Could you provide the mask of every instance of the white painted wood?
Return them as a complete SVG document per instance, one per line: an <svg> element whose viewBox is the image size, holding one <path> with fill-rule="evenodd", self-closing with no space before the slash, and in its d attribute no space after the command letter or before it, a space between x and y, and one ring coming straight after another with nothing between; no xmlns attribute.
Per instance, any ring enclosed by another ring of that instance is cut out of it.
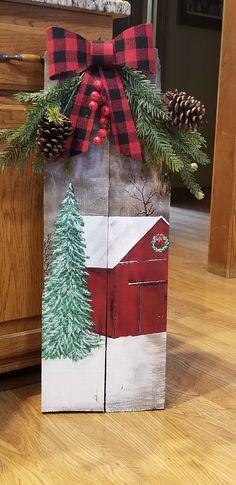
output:
<svg viewBox="0 0 236 485"><path fill-rule="evenodd" d="M155 224L161 219L164 219L161 217L130 217L109 217L109 227L108 250L108 268L114 268L126 255Z"/></svg>
<svg viewBox="0 0 236 485"><path fill-rule="evenodd" d="M82 360L74 362L69 359L42 360L42 412L48 412L71 411L88 411L95 412L104 411L104 373L105 351L105 338L102 336L100 346L92 351L92 353Z"/></svg>
<svg viewBox="0 0 236 485"><path fill-rule="evenodd" d="M117 155L106 141L99 150L91 143L88 153L73 157L67 167L59 161L52 164L48 163L45 168L45 238L54 232L54 222L64 195L70 182L73 184L80 211L85 221L85 236L88 256L87 267L102 268L114 268L132 248L153 226L160 219L159 214L168 217L169 198L167 185L164 186L158 171L143 172L142 163ZM121 411L153 409L160 409L164 407L166 334L162 333L134 337L123 337L116 339L107 338L107 359L105 354L106 338L102 336L102 345L81 361L73 362L68 359L62 360L42 360L42 412L67 411L105 411L105 391L107 400L106 411ZM109 11L113 3L125 5L129 2L114 1L87 0L85 8ZM72 0L72 5L82 8L82 0ZM62 4L63 0L52 0L52 3ZM140 189L143 197L139 198ZM97 132L96 124L93 133ZM49 6L50 0L45 0ZM109 263L106 261L109 254Z"/></svg>
<svg viewBox="0 0 236 485"><path fill-rule="evenodd" d="M117 339L107 338L106 393L106 412L121 411L138 411L152 409L160 409L164 408L165 394L166 336L165 332L157 334L145 335L133 337L121 337ZM73 362L68 359L42 360L42 412L83 411L98 412L104 411L104 382L105 340L102 336L102 342L99 348L95 349L89 356L78 362Z"/></svg>
<svg viewBox="0 0 236 485"><path fill-rule="evenodd" d="M106 376L106 412L119 411L137 411L164 408L165 394L165 377L166 355L166 332L157 334L143 335L132 337L121 337L117 339L107 338L107 345Z"/></svg>
<svg viewBox="0 0 236 485"><path fill-rule="evenodd" d="M85 224L84 229L86 245L86 253L88 257L86 265L92 268L114 268L151 228L162 218L168 225L168 222L162 217L122 217L116 216L112 217L100 216L82 216ZM108 264L107 261L107 239L108 241Z"/></svg>
<svg viewBox="0 0 236 485"><path fill-rule="evenodd" d="M86 264L87 267L94 268L107 268L107 251L108 229L108 217L104 216L83 216L84 224L84 232L86 247L86 254L88 258Z"/></svg>

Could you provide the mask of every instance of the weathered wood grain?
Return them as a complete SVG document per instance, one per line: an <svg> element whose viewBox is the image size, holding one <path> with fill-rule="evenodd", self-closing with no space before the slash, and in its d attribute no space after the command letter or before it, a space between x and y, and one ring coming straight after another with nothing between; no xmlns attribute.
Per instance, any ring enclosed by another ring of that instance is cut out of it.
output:
<svg viewBox="0 0 236 485"><path fill-rule="evenodd" d="M95 224L86 224L85 231L86 239L92 249L86 253L90 258L94 255L92 265L96 267L102 258L105 269L107 265L107 248L109 185L109 152L107 143L100 151L91 144L88 154L81 155L72 159L68 165L60 161L52 164L48 163L45 168L44 202L45 238L54 231L54 222L62 201L70 183L72 183L81 215L87 220L95 215ZM104 411L105 355L106 350L105 339L103 339L103 343L90 355L81 361L74 363L67 359L61 360L57 359L53 361L43 359L42 374L42 408L43 412L58 411ZM106 293L100 304L103 315L106 315Z"/></svg>
<svg viewBox="0 0 236 485"><path fill-rule="evenodd" d="M106 367L107 371L106 390L106 411L156 409L164 407L165 393L165 360L166 356L165 333L161 334L143 335L114 339L107 338L107 346ZM140 217L154 218L158 216L169 218L169 183L164 174L161 166L151 169L147 168L144 164L119 155L115 151L111 145L110 150L110 170L109 213L114 225L116 220L116 216L125 218L134 216L134 233L138 226ZM130 325L129 306L140 305L142 301L141 294L141 286L139 286L139 305L134 293L132 299L128 297L128 287L127 291L127 299L123 293L122 301L124 300L123 306L127 313L127 321L122 317L122 325ZM116 253L120 252L119 246L123 243L113 237L114 229L109 231L108 249L111 254L114 246L118 245ZM118 299L117 310L115 306L116 297L115 293L119 291L123 281L117 278L116 289L112 297L111 305L114 309L114 316L123 303ZM143 322L141 309L139 308L137 315L138 325L148 325L146 314ZM152 296L158 300L160 296L160 290L158 286ZM157 78L151 80L159 85L160 79L158 72ZM129 281L133 281L132 273L130 269ZM128 231L126 236L124 230L124 239L129 237ZM142 259L149 259L147 255ZM156 274L160 274L157 269ZM139 262L138 267L142 264Z"/></svg>
<svg viewBox="0 0 236 485"><path fill-rule="evenodd" d="M166 351L163 336L153 334L148 336L144 335L114 339L107 338L107 348L106 367L107 371L106 390L106 411L139 410L160 408L164 407L165 369L165 359ZM115 224L116 216L130 217L134 216L134 231L139 222L139 218L147 217L164 216L168 218L169 214L169 186L163 182L161 169L148 170L139 162L118 156L111 146L110 168L109 215ZM119 243L110 233L108 243L109 251L113 250L113 245L118 245L117 250L119 254ZM137 305L136 297L134 301L128 298L126 302L128 316L129 312L128 306ZM115 293L119 291L119 285L122 285L122 281L118 279L116 285L118 285L112 299L112 307L116 299ZM124 325L130 320L127 316L127 322L123 319ZM135 227L135 218L138 219ZM156 299L159 293L156 291ZM119 300L119 308L122 303ZM132 276L129 277L133 281Z"/></svg>
<svg viewBox="0 0 236 485"><path fill-rule="evenodd" d="M134 337L123 337L116 339L107 338L107 357L106 398L106 412L123 411L137 411L155 409L163 409L165 400L165 378L166 356L166 332L155 334L141 335Z"/></svg>
<svg viewBox="0 0 236 485"><path fill-rule="evenodd" d="M161 215L168 219L169 215L169 197L170 189L168 179L165 178L161 165L154 168L147 168L144 164L126 157L118 156L111 146L110 157L110 176L109 215L114 216L157 216Z"/></svg>
<svg viewBox="0 0 236 485"><path fill-rule="evenodd" d="M89 152L72 158L69 162L65 163L59 161L55 163L47 163L45 167L44 196L44 236L46 241L49 234L52 235L54 231L54 222L63 199L70 183L72 182L80 213L86 220L93 220L93 224L86 223L85 230L85 237L90 249L87 254L93 267L97 267L102 259L105 269L107 265L109 183L109 147L107 142L99 151L91 142ZM76 363L67 359L43 360L42 371L42 412L59 411L104 411L105 401L105 361L106 343L104 337L100 346L84 359ZM101 313L106 317L106 290L100 302ZM94 125L93 136L97 133L98 125ZM46 87L49 82L46 78Z"/></svg>
<svg viewBox="0 0 236 485"><path fill-rule="evenodd" d="M107 268L111 268L112 254L122 254L121 246L127 247L124 238L129 239L132 234L140 234L136 242L141 239L140 228L145 217L151 218L150 227L155 224L157 216L165 216L168 220L169 206L169 185L161 166L154 169L148 169L141 163L119 155L106 140L102 146L98 148L91 143L88 153L79 155L66 162L47 163L45 170L44 199L45 223L45 245L54 231L53 224L69 184L72 182L80 211L84 217L88 262L89 282L93 282L95 268L104 269L105 293L101 291L101 285L97 290L92 283L90 289L96 293L96 302L98 302L97 294L99 291L99 312L94 309L94 318L103 315L105 322L98 325L105 331L103 335L108 335L106 328L111 307L115 308L115 293L111 296ZM143 336L120 338L107 338L105 345L77 364L64 360L43 360L42 385L43 402L42 407L43 411L80 411L103 410L112 411L160 408L164 407L165 369L165 331L162 335L154 334L150 338ZM72 390L81 373L86 376L87 386L78 381L77 394L71 399ZM164 312L166 321L166 300L158 287L152 297L161 297L160 311L165 306ZM98 391L94 392L94 387L90 387L92 375L96 376ZM132 223L125 234L125 223L128 219ZM104 389L102 402L101 400L101 385ZM97 131L96 123L91 139ZM120 232L125 238L115 237ZM140 355L134 360L134 352ZM46 268L48 259L51 255L46 255ZM94 319L96 333L98 324ZM167 328L164 320L162 330ZM166 276L162 284L166 287ZM141 358L140 347L144 348ZM148 325L144 318L142 325ZM122 360L128 365L122 367ZM49 81L45 78L46 87ZM118 364L120 351L120 366ZM133 376L139 376L136 381ZM120 262L119 257L116 264Z"/></svg>

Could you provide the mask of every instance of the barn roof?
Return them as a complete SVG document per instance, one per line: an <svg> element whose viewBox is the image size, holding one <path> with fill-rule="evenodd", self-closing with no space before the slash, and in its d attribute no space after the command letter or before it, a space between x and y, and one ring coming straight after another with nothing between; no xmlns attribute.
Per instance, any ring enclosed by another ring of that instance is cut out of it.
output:
<svg viewBox="0 0 236 485"><path fill-rule="evenodd" d="M87 254L89 257L87 263L87 267L100 268L114 268L138 242L160 219L164 220L168 225L168 222L162 216L158 217L138 217L116 216L112 217L100 216L83 216L85 224L85 237L87 249ZM109 233L109 242L107 248L108 235Z"/></svg>

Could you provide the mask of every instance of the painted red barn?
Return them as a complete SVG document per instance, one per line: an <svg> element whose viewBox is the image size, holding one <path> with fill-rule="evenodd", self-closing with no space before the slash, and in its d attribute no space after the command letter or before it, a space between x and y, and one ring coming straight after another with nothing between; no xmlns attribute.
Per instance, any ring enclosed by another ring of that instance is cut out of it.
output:
<svg viewBox="0 0 236 485"><path fill-rule="evenodd" d="M163 217L115 217L85 216L85 231L88 256L88 285L92 295L92 300L94 331L99 334L113 338L142 335L166 331L167 309L168 248L169 224Z"/></svg>

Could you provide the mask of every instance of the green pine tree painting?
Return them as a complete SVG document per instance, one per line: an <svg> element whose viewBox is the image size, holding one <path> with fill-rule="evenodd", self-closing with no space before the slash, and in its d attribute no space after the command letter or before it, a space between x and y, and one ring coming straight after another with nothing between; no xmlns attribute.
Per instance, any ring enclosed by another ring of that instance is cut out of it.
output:
<svg viewBox="0 0 236 485"><path fill-rule="evenodd" d="M100 337L91 332L93 324L91 317L90 293L87 287L87 273L85 267L86 257L85 252L86 248L83 229L84 222L79 212L72 185L70 184L55 222L55 232L52 239L52 259L50 263L48 274L45 279L43 295L43 305L42 318L43 322L42 355L44 359L68 358L72 360L77 361L84 358L95 348L99 345Z"/></svg>

